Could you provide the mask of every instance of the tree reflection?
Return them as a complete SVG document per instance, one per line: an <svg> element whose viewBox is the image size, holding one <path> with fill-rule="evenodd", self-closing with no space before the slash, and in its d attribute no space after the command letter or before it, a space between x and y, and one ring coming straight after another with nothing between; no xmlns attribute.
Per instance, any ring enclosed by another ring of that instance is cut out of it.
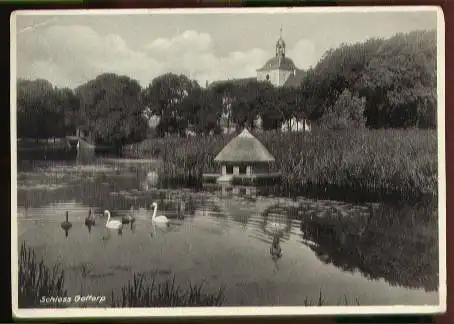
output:
<svg viewBox="0 0 454 324"><path fill-rule="evenodd" d="M415 288L423 288L427 291L434 291L438 289L438 248L437 207L432 203L424 202L416 206L391 206L383 205L374 211L371 207L366 214L362 215L358 212L341 217L332 210L324 215L305 217L301 224L302 236L306 243L323 262L334 265L346 271L353 271L358 270L369 279L385 279L389 284ZM315 243L309 245L307 241Z"/></svg>

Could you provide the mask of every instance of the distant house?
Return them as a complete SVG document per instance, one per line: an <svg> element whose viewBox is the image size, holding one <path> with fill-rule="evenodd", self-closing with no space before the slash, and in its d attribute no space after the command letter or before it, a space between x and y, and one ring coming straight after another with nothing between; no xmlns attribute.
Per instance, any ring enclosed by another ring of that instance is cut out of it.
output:
<svg viewBox="0 0 454 324"><path fill-rule="evenodd" d="M196 136L197 134L194 126L192 125L188 125L188 126L185 131L185 134L187 137L192 136Z"/></svg>
<svg viewBox="0 0 454 324"><path fill-rule="evenodd" d="M88 130L84 127L78 127L76 128L75 137L80 138L86 141L87 142L92 143L94 142L94 138L93 133Z"/></svg>
<svg viewBox="0 0 454 324"><path fill-rule="evenodd" d="M223 114L220 119L219 124L220 128L221 128L223 133L226 134L234 133L237 129L237 126L231 121L230 121L228 116L224 114Z"/></svg>
<svg viewBox="0 0 454 324"><path fill-rule="evenodd" d="M150 116L148 120L148 124L150 128L156 128L158 125L160 121L160 117L155 115L151 115L153 116Z"/></svg>
<svg viewBox="0 0 454 324"><path fill-rule="evenodd" d="M307 120L306 119L298 120L295 118L291 118L293 119L288 120L282 124L281 129L282 132L309 132L311 131L311 127Z"/></svg>
<svg viewBox="0 0 454 324"><path fill-rule="evenodd" d="M254 125L255 129L260 130L261 130L263 125L263 121L261 117L262 116L257 116L257 117L254 121Z"/></svg>

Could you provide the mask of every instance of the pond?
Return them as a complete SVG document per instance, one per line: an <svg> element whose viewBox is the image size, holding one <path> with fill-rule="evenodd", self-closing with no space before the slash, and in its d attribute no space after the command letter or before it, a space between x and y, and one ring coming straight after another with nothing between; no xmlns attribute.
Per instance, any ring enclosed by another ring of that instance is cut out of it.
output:
<svg viewBox="0 0 454 324"><path fill-rule="evenodd" d="M153 273L159 281L173 275L178 283L203 283L206 290L212 292L224 286L224 306L297 306L317 303L321 295L324 305L438 305L438 238L436 205L427 203L416 205L356 204L334 201L283 197L265 188L238 187L166 188L160 186L155 176L156 161L127 161L101 159L92 164L62 163L29 166L18 171L18 244L24 242L49 264L58 262L64 269L65 285L68 295L87 294L106 296L107 300L133 277L133 273ZM116 220L130 212L131 205L134 210L135 223L124 226L121 232L105 229L106 217L101 213L107 208ZM157 213L171 219L168 226L157 226L151 221L153 210L150 205L157 201ZM90 209L96 214L96 224L89 228L83 223ZM66 211L73 226L65 232L61 227Z"/></svg>

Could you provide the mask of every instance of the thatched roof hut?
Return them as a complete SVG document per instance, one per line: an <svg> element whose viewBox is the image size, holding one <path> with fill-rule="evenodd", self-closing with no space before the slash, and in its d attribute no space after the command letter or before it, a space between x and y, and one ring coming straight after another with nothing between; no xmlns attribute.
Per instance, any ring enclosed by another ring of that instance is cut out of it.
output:
<svg viewBox="0 0 454 324"><path fill-rule="evenodd" d="M265 163L274 162L275 159L263 144L246 129L244 129L241 133L230 141L220 152L214 159L216 162L239 163L259 163L263 162Z"/></svg>

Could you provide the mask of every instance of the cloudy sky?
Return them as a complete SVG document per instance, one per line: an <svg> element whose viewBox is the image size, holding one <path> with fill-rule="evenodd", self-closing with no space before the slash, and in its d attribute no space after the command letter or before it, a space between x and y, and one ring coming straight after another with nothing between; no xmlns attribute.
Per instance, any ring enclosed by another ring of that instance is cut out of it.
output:
<svg viewBox="0 0 454 324"><path fill-rule="evenodd" d="M19 15L16 20L17 66L17 76L30 79L43 78L60 87L67 86L73 88L105 72L113 72L129 76L139 81L144 87L155 77L166 72L183 73L205 85L206 81L256 76L255 71L274 55L274 48L281 24L287 47L287 56L293 59L298 68L304 69L316 64L326 50L344 43L363 41L371 37L389 37L398 32L425 29L436 29L437 23L436 12L405 12L309 13L211 14L181 14L77 15Z"/></svg>

